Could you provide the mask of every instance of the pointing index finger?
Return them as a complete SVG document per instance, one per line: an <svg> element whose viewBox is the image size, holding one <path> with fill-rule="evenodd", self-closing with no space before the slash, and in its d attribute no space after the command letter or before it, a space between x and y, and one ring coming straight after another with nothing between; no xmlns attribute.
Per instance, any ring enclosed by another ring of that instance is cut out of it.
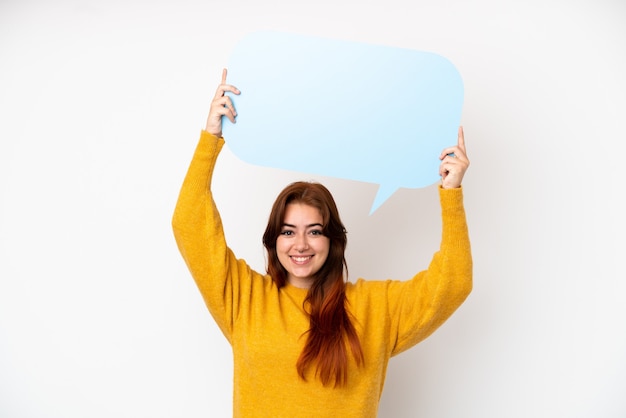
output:
<svg viewBox="0 0 626 418"><path fill-rule="evenodd" d="M458 145L460 149L464 152L466 151L465 144L463 128L461 125L458 130Z"/></svg>

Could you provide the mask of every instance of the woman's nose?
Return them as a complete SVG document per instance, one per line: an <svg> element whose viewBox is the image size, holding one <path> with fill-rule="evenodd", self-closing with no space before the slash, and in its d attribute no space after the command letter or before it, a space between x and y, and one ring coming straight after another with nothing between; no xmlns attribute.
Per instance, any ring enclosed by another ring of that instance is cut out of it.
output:
<svg viewBox="0 0 626 418"><path fill-rule="evenodd" d="M308 249L308 242L306 236L307 235L298 235L296 239L295 247L298 252L302 252Z"/></svg>

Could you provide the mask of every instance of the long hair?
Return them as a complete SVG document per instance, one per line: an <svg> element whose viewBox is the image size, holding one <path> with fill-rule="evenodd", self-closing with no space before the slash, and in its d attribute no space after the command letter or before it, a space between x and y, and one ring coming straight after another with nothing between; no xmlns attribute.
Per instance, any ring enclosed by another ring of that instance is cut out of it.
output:
<svg viewBox="0 0 626 418"><path fill-rule="evenodd" d="M276 242L282 228L287 205L291 203L301 203L317 208L320 212L323 222L322 233L329 238L330 243L328 256L324 264L315 275L304 302L310 321L310 329L306 332L307 340L296 365L300 378L305 379L306 370L315 365L316 374L324 385L334 382L335 386L343 386L347 383L348 369L348 345L357 365L362 365L364 360L360 342L346 306L348 304L345 293L344 272L348 273L345 257L347 238L346 230L340 219L335 202L330 192L322 184L311 182L296 182L287 186L278 196L273 205L263 239L268 257L267 272L279 288L287 283L287 272L278 259L276 248Z"/></svg>

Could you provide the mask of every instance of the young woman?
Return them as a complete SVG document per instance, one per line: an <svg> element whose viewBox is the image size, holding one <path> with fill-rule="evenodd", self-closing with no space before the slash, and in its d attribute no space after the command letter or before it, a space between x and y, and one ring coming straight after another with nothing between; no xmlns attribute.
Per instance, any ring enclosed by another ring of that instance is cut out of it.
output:
<svg viewBox="0 0 626 418"><path fill-rule="evenodd" d="M263 240L268 256L267 275L254 271L241 259L236 258L227 245L218 211L213 200L210 187L214 165L224 142L221 134L222 116L235 122L236 112L226 92L239 93L237 87L226 84L226 69L212 103L208 118L181 189L172 223L178 247L213 317L232 346L234 359L233 416L238 417L376 417L389 359L429 336L458 308L472 290L472 262L468 232L463 204L461 182L469 164L461 128L457 145L444 149L441 154L439 195L442 209L442 241L428 268L406 281L347 281L345 257L346 233L333 198L327 189L318 183L299 182L286 186L273 205Z"/></svg>

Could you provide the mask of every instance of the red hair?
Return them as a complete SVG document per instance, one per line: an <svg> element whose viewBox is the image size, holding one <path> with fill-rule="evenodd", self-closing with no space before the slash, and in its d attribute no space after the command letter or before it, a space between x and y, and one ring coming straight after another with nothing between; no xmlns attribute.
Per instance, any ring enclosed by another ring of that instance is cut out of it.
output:
<svg viewBox="0 0 626 418"><path fill-rule="evenodd" d="M276 242L282 227L287 205L291 203L301 203L317 208L323 219L323 233L330 241L329 253L326 261L316 274L304 302L310 321L306 344L295 366L301 378L305 380L305 373L311 366L316 365L316 375L325 386L334 381L335 386L346 385L348 373L348 346L358 366L362 365L364 360L360 342L346 305L344 274L348 272L345 257L347 241L346 230L340 219L335 202L330 192L322 184L309 182L297 182L289 185L279 194L272 208L263 238L263 242L268 254L267 272L279 288L287 283L287 272L278 259L276 248Z"/></svg>

